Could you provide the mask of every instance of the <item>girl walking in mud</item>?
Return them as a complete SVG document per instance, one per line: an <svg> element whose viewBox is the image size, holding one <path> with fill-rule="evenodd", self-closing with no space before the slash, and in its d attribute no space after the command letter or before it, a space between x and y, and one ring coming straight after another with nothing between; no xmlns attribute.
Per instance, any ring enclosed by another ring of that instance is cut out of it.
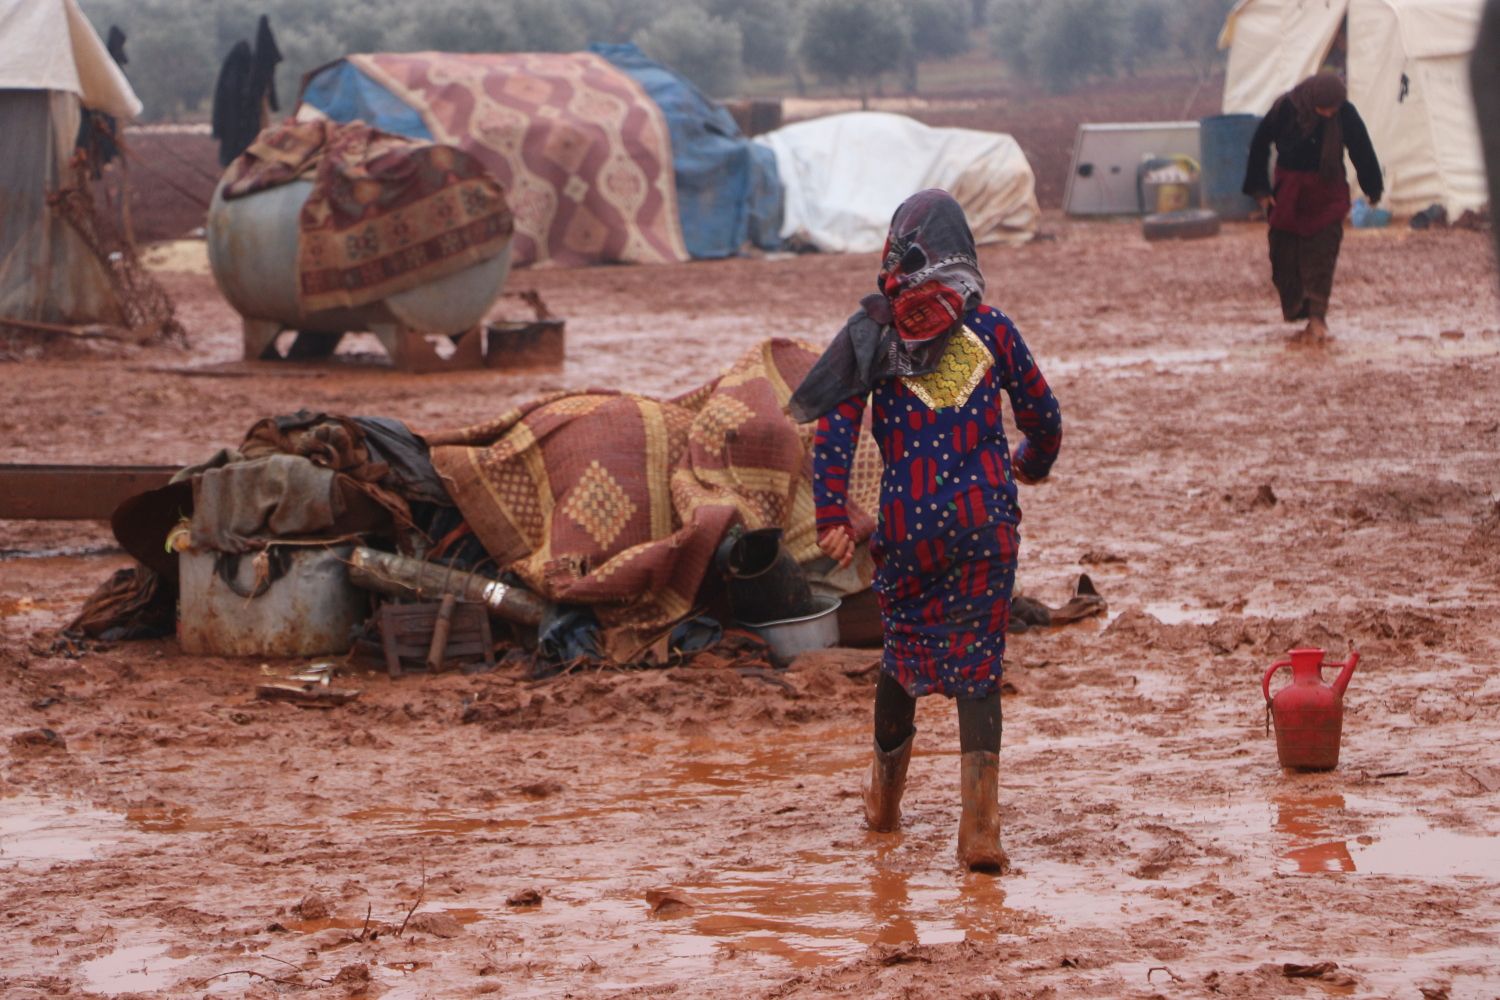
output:
<svg viewBox="0 0 1500 1000"><path fill-rule="evenodd" d="M1354 106L1348 102L1344 83L1335 75L1324 73L1307 78L1277 100L1260 123L1252 139L1243 191L1259 201L1269 220L1269 246L1273 282L1278 291L1285 320L1308 320L1296 339L1317 342L1327 338L1326 316L1345 218L1352 204L1343 161L1346 148L1362 189L1373 206L1384 193L1381 169L1364 123ZM1273 182L1268 175L1269 152L1274 143L1278 155Z"/></svg>
<svg viewBox="0 0 1500 1000"><path fill-rule="evenodd" d="M972 236L959 204L945 192L932 188L906 199L893 216L877 280L879 293L867 296L792 397L793 417L818 421L814 449L814 480L820 548L846 566L856 547L846 510L847 482L867 401L873 401L872 430L883 459L879 524L871 542L884 634L883 665L875 696L874 755L864 793L866 823L875 832L896 829L913 740L916 698L938 692L956 700L960 733L962 811L958 842L959 861L971 870L1002 872L1009 864L1000 839L998 800L1001 712L999 686L1019 543L1017 485L1045 479L1061 447L1060 407L1015 327L1003 313L981 303L984 285ZM1024 439L1011 455L1002 425L1001 392L1009 397Z"/></svg>

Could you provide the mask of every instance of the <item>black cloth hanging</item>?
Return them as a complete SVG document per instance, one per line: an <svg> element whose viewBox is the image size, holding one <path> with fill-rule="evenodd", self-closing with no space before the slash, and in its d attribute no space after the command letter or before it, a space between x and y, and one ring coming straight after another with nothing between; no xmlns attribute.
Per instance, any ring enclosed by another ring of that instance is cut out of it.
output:
<svg viewBox="0 0 1500 1000"><path fill-rule="evenodd" d="M75 146L86 154L90 175L97 180L101 176L102 168L120 155L118 124L114 117L105 113L83 108ZM108 52L117 65L123 68L128 61L125 51L126 35L118 26L112 25L108 32L106 48Z"/></svg>
<svg viewBox="0 0 1500 1000"><path fill-rule="evenodd" d="M275 69L283 59L266 15L261 15L258 21L254 46L243 40L236 43L224 60L215 86L212 116L212 134L220 143L220 166L226 166L247 149L259 134L265 122L266 109L280 111L275 86Z"/></svg>

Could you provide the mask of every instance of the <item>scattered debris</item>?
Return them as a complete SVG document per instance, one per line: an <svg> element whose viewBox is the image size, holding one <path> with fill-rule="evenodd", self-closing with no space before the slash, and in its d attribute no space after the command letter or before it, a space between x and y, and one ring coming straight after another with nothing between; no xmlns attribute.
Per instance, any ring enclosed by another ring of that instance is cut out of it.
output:
<svg viewBox="0 0 1500 1000"><path fill-rule="evenodd" d="M653 917L671 918L687 914L695 909L695 904L687 894L674 888L665 887L648 890L645 897Z"/></svg>
<svg viewBox="0 0 1500 1000"><path fill-rule="evenodd" d="M545 798L560 793L565 790L561 783L554 781L542 781L516 786L515 790L521 794L533 798Z"/></svg>
<svg viewBox="0 0 1500 1000"><path fill-rule="evenodd" d="M316 892L310 892L292 908L292 912L302 920L320 920L325 919L332 915L332 906L327 898Z"/></svg>
<svg viewBox="0 0 1500 1000"><path fill-rule="evenodd" d="M465 933L464 928L450 912L440 911L426 911L414 914L411 918L408 925L412 931L447 939L457 937Z"/></svg>
<svg viewBox="0 0 1500 1000"><path fill-rule="evenodd" d="M1331 962L1322 962L1313 964L1283 963L1282 974L1288 978L1322 978L1338 969L1337 963Z"/></svg>
<svg viewBox="0 0 1500 1000"><path fill-rule="evenodd" d="M542 905L543 895L539 889L533 888L525 888L512 893L506 900L506 906L517 908L534 908Z"/></svg>
<svg viewBox="0 0 1500 1000"><path fill-rule="evenodd" d="M886 945L878 944L871 947L870 957L881 966L890 966L917 963L931 963L932 959L929 949L919 944Z"/></svg>
<svg viewBox="0 0 1500 1000"><path fill-rule="evenodd" d="M256 685L256 697L261 700L290 702L301 707L321 708L326 709L346 704L358 698L361 693L359 689L333 689L306 682L300 683L277 683Z"/></svg>
<svg viewBox="0 0 1500 1000"><path fill-rule="evenodd" d="M60 734L49 728L36 728L19 732L13 735L11 739L12 745L18 748L55 749L62 750L66 749L66 741Z"/></svg>

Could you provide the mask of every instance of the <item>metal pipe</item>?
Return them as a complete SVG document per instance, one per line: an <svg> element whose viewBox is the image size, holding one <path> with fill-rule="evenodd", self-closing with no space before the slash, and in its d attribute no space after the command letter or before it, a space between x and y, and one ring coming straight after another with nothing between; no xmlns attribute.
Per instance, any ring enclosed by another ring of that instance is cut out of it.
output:
<svg viewBox="0 0 1500 1000"><path fill-rule="evenodd" d="M536 595L485 576L414 558L357 546L350 557L349 578L355 585L392 596L428 600L438 599L447 594L469 601L485 605L493 616L524 625L539 626L548 604Z"/></svg>

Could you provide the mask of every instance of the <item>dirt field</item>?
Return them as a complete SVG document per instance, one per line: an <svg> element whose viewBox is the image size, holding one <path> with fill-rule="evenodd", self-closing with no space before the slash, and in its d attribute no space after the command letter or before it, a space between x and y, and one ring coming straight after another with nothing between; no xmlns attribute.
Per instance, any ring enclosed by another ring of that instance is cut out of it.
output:
<svg viewBox="0 0 1500 1000"><path fill-rule="evenodd" d="M526 681L504 674L401 679L357 671L358 702L324 713L254 701L254 684L296 665L183 657L171 641L121 645L70 659L48 651L51 632L122 559L101 525L0 523L0 914L0 995L643 997L1492 997L1500 995L1500 756L1493 736L1500 691L1500 302L1486 237L1466 232L1351 232L1337 285L1331 347L1295 349L1275 313L1259 228L1234 225L1214 241L1147 245L1130 223L1077 224L1049 215L1046 241L982 252L992 296L1023 329L1063 403L1068 435L1053 481L1024 495L1023 586L1056 604L1077 572L1091 573L1112 606L1107 621L1013 637L1008 658L1002 812L1015 872L1001 879L956 873L957 733L949 705L923 701L903 832L870 836L857 817L875 654L843 650L797 662L786 689L710 667ZM607 384L666 394L703 381L764 335L826 339L871 278L870 258L817 256L644 268L527 271L517 277L568 318L568 363L553 373L402 376L376 370L213 378L192 369L237 357L236 323L204 275L169 274L195 347L0 364L2 461L188 463L236 440L257 417L305 406L395 416L427 428L473 422L543 389ZM1352 641L1365 656L1349 690L1343 764L1328 775L1282 774L1264 730L1260 671L1296 643L1342 651ZM1323 978L1287 978L1283 963L1337 963ZM62 743L17 736L44 726Z"/></svg>
<svg viewBox="0 0 1500 1000"><path fill-rule="evenodd" d="M1107 619L1010 639L1001 814L1014 871L1001 879L956 872L958 737L950 705L923 701L902 833L868 835L858 814L877 653L843 649L800 659L779 686L712 665L528 681L507 673L403 678L349 667L358 701L324 713L254 700L255 685L302 664L188 658L169 640L59 655L51 638L96 584L126 562L102 524L0 523L0 996L770 998L1500 997L1500 679L1500 299L1488 234L1398 229L1347 235L1328 347L1293 347L1274 307L1262 228L1233 224L1212 241L1148 245L1132 223L1076 223L1048 212L1041 241L981 252L992 301L1016 319L1064 406L1066 441L1051 483L1025 491L1021 585L1055 605L1086 570L1111 604ZM420 430L466 425L543 391L600 385L670 395L704 382L764 336L827 340L874 276L869 256L807 256L655 268L537 269L513 277L568 320L568 363L553 371L404 376L359 363L270 374L240 365L238 322L200 269L201 246L175 245L154 255L193 339L190 351L0 343L0 462L188 464L238 440L255 419L300 408L400 417ZM1365 657L1349 688L1342 766L1327 774L1282 773L1266 732L1260 673L1290 647L1315 643L1340 657L1352 642ZM1148 81L1101 106L1099 94L920 112L930 122L1012 130L1036 165L1044 205L1056 206L1076 121L1192 117L1212 111ZM174 135L155 165L206 198L214 162L205 140ZM175 236L202 220L159 186L136 208L137 231Z"/></svg>

